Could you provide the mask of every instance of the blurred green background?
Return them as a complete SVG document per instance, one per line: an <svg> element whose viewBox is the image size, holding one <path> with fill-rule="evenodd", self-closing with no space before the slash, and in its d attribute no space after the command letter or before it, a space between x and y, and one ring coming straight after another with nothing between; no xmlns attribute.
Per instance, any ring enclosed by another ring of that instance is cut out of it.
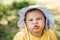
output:
<svg viewBox="0 0 60 40"><path fill-rule="evenodd" d="M19 20L19 14L18 13L20 9L31 5L40 5L50 10L52 14L53 12L55 21L53 27L51 29L56 35L58 40L60 40L60 1L58 0L0 0L0 40L13 40L13 39L15 35L19 30L18 25L17 27L17 23Z"/></svg>

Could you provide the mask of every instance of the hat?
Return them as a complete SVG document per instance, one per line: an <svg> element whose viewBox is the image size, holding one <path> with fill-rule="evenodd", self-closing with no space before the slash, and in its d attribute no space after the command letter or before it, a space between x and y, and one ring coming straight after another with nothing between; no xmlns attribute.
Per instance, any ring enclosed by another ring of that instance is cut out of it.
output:
<svg viewBox="0 0 60 40"><path fill-rule="evenodd" d="M26 26L24 22L25 14L26 12L32 9L36 9L41 10L44 14L46 18L46 24L45 28L47 29L51 28L54 22L53 14L51 14L49 10L45 8L38 5L34 5L24 8L22 8L19 12L20 19L18 23L18 26L21 27L20 25L22 25L23 28L27 27Z"/></svg>

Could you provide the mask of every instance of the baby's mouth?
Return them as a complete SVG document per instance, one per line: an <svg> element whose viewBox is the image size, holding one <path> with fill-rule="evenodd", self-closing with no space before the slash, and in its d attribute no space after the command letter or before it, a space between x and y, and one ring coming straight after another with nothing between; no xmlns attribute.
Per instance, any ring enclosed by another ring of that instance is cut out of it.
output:
<svg viewBox="0 0 60 40"><path fill-rule="evenodd" d="M39 27L40 26L36 25L35 24L34 29L38 29Z"/></svg>

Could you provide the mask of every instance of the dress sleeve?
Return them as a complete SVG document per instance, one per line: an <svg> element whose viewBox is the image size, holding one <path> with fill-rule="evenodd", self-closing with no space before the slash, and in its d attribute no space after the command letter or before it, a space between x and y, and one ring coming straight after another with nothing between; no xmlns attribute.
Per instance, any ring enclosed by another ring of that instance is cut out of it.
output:
<svg viewBox="0 0 60 40"><path fill-rule="evenodd" d="M57 38L55 34L50 30L49 31L50 40L57 40Z"/></svg>
<svg viewBox="0 0 60 40"><path fill-rule="evenodd" d="M22 32L18 32L15 36L13 40L24 40L24 33Z"/></svg>

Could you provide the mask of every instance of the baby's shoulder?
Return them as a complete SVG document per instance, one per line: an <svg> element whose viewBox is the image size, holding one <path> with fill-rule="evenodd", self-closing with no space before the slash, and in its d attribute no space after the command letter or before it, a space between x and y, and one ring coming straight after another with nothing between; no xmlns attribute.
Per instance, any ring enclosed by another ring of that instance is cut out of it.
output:
<svg viewBox="0 0 60 40"><path fill-rule="evenodd" d="M22 39L23 40L26 35L25 34L25 30L22 30L20 31L15 35L13 40L17 40Z"/></svg>
<svg viewBox="0 0 60 40"><path fill-rule="evenodd" d="M55 34L50 28L48 31L49 36L50 35L55 35Z"/></svg>
<svg viewBox="0 0 60 40"><path fill-rule="evenodd" d="M16 35L18 35L22 36L26 34L25 30L20 30L19 33L18 31Z"/></svg>
<svg viewBox="0 0 60 40"><path fill-rule="evenodd" d="M55 34L52 30L49 29L48 31L49 37L50 35L51 40L57 40L57 38Z"/></svg>

